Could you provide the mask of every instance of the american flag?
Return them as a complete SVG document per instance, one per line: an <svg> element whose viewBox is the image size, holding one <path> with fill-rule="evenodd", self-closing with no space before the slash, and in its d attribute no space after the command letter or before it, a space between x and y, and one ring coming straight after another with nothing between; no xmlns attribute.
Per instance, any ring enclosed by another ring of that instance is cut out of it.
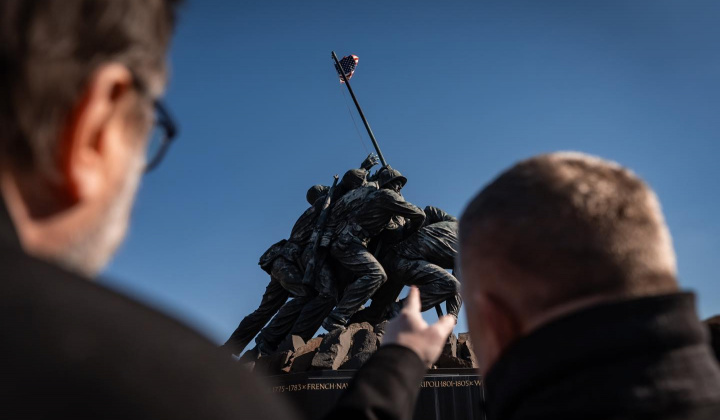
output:
<svg viewBox="0 0 720 420"><path fill-rule="evenodd" d="M339 63L348 81L353 75L359 60L358 56L352 55L346 56L342 58ZM336 69L340 77L340 83L345 83L342 77L340 68L336 65Z"/></svg>

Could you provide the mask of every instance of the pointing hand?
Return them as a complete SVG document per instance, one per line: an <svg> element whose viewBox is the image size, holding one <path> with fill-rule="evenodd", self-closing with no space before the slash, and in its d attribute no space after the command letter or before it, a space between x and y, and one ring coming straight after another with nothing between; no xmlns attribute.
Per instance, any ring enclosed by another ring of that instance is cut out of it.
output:
<svg viewBox="0 0 720 420"><path fill-rule="evenodd" d="M383 340L383 345L394 344L403 346L413 350L429 367L437 360L441 353L447 338L454 327L457 320L451 315L442 316L434 325L428 325L421 316L421 306L419 289L412 286L404 306L399 315L388 324Z"/></svg>

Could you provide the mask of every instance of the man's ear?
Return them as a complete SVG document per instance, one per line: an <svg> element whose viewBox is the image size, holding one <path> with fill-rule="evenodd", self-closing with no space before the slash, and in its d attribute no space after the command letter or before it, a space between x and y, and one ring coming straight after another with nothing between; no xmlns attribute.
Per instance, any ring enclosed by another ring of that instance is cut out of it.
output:
<svg viewBox="0 0 720 420"><path fill-rule="evenodd" d="M109 180L110 161L113 157L108 142L112 140L111 130L113 119L121 117L120 103L133 88L132 75L126 67L120 64L108 64L99 67L91 77L79 99L68 116L62 134L60 146L60 164L64 192L69 200L74 203L97 195L105 189Z"/></svg>
<svg viewBox="0 0 720 420"><path fill-rule="evenodd" d="M483 368L488 369L493 365L509 345L522 334L522 324L517 315L507 303L501 298L493 294L487 292L483 292L476 295L478 311L478 315L483 321L484 332L482 333L484 341Z"/></svg>

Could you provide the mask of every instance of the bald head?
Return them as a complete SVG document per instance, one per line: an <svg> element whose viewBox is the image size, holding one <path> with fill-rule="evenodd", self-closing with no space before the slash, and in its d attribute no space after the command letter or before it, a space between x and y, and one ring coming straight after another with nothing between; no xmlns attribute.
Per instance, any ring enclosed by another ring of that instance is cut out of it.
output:
<svg viewBox="0 0 720 420"><path fill-rule="evenodd" d="M615 163L579 153L556 153L534 157L518 163L503 173L483 189L467 206L460 223L462 281L501 298L521 319L533 317L557 306L599 297L627 297L667 293L677 290L675 258L669 233L664 221L657 198L650 188L632 172Z"/></svg>

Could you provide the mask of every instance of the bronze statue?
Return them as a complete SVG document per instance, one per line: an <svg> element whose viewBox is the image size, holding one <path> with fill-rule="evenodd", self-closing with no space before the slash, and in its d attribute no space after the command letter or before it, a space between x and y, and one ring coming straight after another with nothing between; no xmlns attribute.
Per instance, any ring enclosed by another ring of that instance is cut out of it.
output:
<svg viewBox="0 0 720 420"><path fill-rule="evenodd" d="M313 185L306 193L306 199L311 205L298 219L292 228L289 240L283 240L271 246L260 258L259 264L271 277L258 309L244 318L223 347L228 349L234 354L241 353L253 337L260 333L256 339L258 351L265 353L271 353L288 333L310 338L319 328L320 321L315 321L320 313L320 320L330 311L337 301L337 284L328 264L310 264L316 258L312 244L315 237L321 234L317 229L317 221L327 206L348 192L365 183L369 169L378 163L377 157L371 154L361 164L361 169L347 171L337 188L320 185ZM306 269L310 265L314 266L311 282L306 281ZM263 328L274 315L272 322ZM305 313L306 317L300 317L300 313Z"/></svg>
<svg viewBox="0 0 720 420"><path fill-rule="evenodd" d="M360 308L387 279L385 271L380 263L367 248L370 241L386 229L394 216L401 216L408 219L410 226L420 227L425 218L424 212L419 208L405 201L399 192L408 180L399 172L389 167L385 167L379 173L378 183L379 189L368 193L366 197L355 201L351 212L345 221L344 225L330 245L330 256L353 274L354 279L346 288L340 301L323 322L322 327L329 331L339 328L343 328L352 315Z"/></svg>
<svg viewBox="0 0 720 420"><path fill-rule="evenodd" d="M258 264L270 275L271 279L262 298L260 306L252 313L244 318L228 340L223 346L228 349L234 354L239 354L271 318L286 305L287 297L294 296L289 303L291 308L286 308L285 313L295 306L301 307L316 295L313 289L303 284L303 277L304 271L301 267L300 262L301 254L308 242L312 233L315 220L319 214L323 196L316 197L321 190L313 186L308 191L306 196L308 200L315 199L312 204L298 219L292 228L290 238L274 244L261 256ZM271 336L273 329L266 333ZM265 341L262 337L259 342Z"/></svg>
<svg viewBox="0 0 720 420"><path fill-rule="evenodd" d="M454 263L458 248L457 219L437 207L427 206L424 210L426 217L425 224L421 229L399 242L384 247L377 257L388 274L388 280L373 296L371 305L356 314L352 322L365 321L376 324L397 314L403 303L396 301L404 286L417 285L421 293L422 312L428 310L445 301L446 311L457 319L462 302L460 296L460 283L448 270L454 269Z"/></svg>
<svg viewBox="0 0 720 420"><path fill-rule="evenodd" d="M351 318L378 322L396 313L399 303L395 301L405 285L417 285L421 291L423 311L445 302L447 312L457 317L461 304L458 280L446 270L453 268L457 247L457 220L438 208L428 206L423 210L405 201L400 192L407 180L401 173L386 165L370 177L369 169L378 161L370 154L359 168L347 171L339 183L335 180L332 187L316 185L307 190L306 199L313 204L297 220L288 239L274 244L260 259L260 266L272 276L258 309L244 319L224 346L236 354L241 352L257 332L255 353L271 354L286 337L296 335L307 341L322 327L329 331L344 327ZM352 317L371 297L371 306Z"/></svg>

